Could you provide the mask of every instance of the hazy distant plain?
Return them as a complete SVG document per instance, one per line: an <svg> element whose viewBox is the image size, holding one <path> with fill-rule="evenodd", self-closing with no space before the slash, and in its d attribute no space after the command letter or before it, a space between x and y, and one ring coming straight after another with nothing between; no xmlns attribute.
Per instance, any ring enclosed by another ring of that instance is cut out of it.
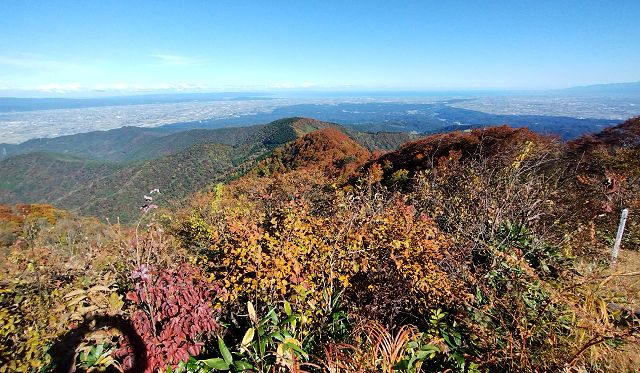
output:
<svg viewBox="0 0 640 373"><path fill-rule="evenodd" d="M85 108L29 111L0 113L0 143L18 143L35 138L46 138L92 131L113 129L125 126L156 127L168 124L206 120L235 119L246 117L248 123L255 123L250 118L289 106L306 104L329 105L348 102L374 102L419 103L439 102L451 107L473 110L493 114L562 116L578 118L593 118L622 120L640 114L640 97L605 97L545 96L492 96L484 97L445 100L441 97L435 98L339 98L289 98L237 100L203 101L91 107Z"/></svg>

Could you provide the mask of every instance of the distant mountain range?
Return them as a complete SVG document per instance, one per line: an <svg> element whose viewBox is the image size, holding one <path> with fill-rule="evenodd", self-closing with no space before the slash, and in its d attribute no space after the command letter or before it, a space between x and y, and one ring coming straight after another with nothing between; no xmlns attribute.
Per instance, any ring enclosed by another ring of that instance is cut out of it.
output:
<svg viewBox="0 0 640 373"><path fill-rule="evenodd" d="M573 87L561 90L562 92L576 94L617 94L640 95L640 81L636 82L618 83L579 86Z"/></svg>
<svg viewBox="0 0 640 373"><path fill-rule="evenodd" d="M418 136L405 133L367 133L345 128L335 124L304 118L287 118L264 125L207 130L199 129L173 133L160 129L145 129L132 127L47 139L32 140L13 147L4 147L8 154L0 163L0 204L45 202L84 214L128 221L136 217L144 194L155 188L161 189L161 204L167 205L178 201L201 189L240 175L274 149L315 130L330 128L340 131L370 150L390 150Z"/></svg>

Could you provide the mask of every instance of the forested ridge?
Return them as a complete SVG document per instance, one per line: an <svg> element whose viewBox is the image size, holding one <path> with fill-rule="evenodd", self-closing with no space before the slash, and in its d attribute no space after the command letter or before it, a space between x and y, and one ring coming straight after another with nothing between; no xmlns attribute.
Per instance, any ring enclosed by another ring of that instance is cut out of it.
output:
<svg viewBox="0 0 640 373"><path fill-rule="evenodd" d="M148 190L157 188L164 191L159 198L165 206L180 204L193 193L209 186L236 178L252 167L256 162L274 149L307 133L322 128L336 128L352 137L370 150L392 150L415 135L400 133L366 133L347 129L336 124L298 117L278 120L265 125L207 130L191 130L168 134L159 130L129 127L109 131L35 140L23 144L8 157L0 161L0 203L48 203L76 213L126 222L135 221L139 206L138 199Z"/></svg>

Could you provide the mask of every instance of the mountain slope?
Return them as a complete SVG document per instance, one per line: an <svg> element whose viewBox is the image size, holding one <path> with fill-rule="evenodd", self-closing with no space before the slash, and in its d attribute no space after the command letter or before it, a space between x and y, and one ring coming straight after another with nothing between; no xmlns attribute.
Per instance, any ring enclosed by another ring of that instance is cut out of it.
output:
<svg viewBox="0 0 640 373"><path fill-rule="evenodd" d="M93 179L79 184L75 192L66 195L52 202L56 205L75 210L86 215L97 215L113 218L118 217L125 221L130 221L138 215L139 208L144 201L143 196L153 189L160 189L161 193L156 203L163 205L179 200L211 183L219 182L230 176L236 168L231 160L233 148L222 144L200 144L178 153L121 167L105 177Z"/></svg>
<svg viewBox="0 0 640 373"><path fill-rule="evenodd" d="M213 130L196 130L173 133L161 128L154 128L125 127L106 131L97 131L46 139L33 139L18 145L6 144L0 144L0 149L5 149L0 155L0 159L14 155L42 151L73 155L73 156L103 161L120 162L126 162L149 159L178 152L194 145L207 142L214 142L232 145L245 141L259 129L254 127L234 128L228 128Z"/></svg>
<svg viewBox="0 0 640 373"><path fill-rule="evenodd" d="M177 153L194 145L213 142L233 146L243 146L249 150L252 144L260 143L268 148L272 148L312 131L329 127L342 128L335 124L317 121L312 119L295 117L278 120L268 124L243 127L231 127L215 129L196 129L182 130L177 127L171 129L162 127L158 128L125 127L106 131L96 131L52 138L30 140L20 144L0 144L0 160L16 155L37 152L50 152L71 155L77 157L101 161L116 162L132 162L150 159ZM368 133L347 129L343 129L352 137L371 150L392 150L404 142L417 136L406 133Z"/></svg>
<svg viewBox="0 0 640 373"><path fill-rule="evenodd" d="M309 133L277 149L254 169L253 173L261 176L301 169L310 168L321 171L330 176L337 176L341 174L347 174L352 172L370 157L370 152L337 128L323 128Z"/></svg>
<svg viewBox="0 0 640 373"><path fill-rule="evenodd" d="M158 186L163 190L156 204L179 200L182 192L218 180L243 165L253 170L211 193L199 193L180 211L161 215L163 224L145 224L108 230L105 224L61 218L52 206L0 206L0 273L7 306L21 326L34 325L60 341L46 350L57 356L75 353L66 336L76 333L77 319L68 316L78 310L60 307L72 294L113 293L94 302L85 317L112 311L112 298L134 281L151 286L173 287L181 305L193 297L200 306L218 302L220 313L206 313L203 320L237 325L223 330L237 352L246 330L255 324L246 314L247 299L262 299L256 314L289 315L285 300L320 317L309 319L308 330L316 336L326 332L326 320L332 320L345 330L318 343L336 345L336 355L309 354L312 365L328 366L336 361L350 369L365 366L371 371L394 370L367 353L379 345L380 338L393 340L392 329L418 336L436 332L441 338L417 339L418 348L437 351L424 366L452 371L556 371L559 366L594 367L603 371L638 371L637 316L640 290L635 275L639 261L635 247L640 240L637 220L631 215L620 261L612 267L608 258L619 210L598 211L601 200L637 211L640 201L638 186L640 119L568 144L521 129L502 127L432 136L406 144L399 150L378 156L361 168L371 154L336 127L293 120L276 123L242 146L207 143L154 160L119 166L111 175L85 183L85 200L64 203L107 204L105 215L112 216L113 201L123 201L134 221L140 194ZM146 306L137 302L145 296L139 292L126 295L132 306L121 308L122 321L135 320ZM64 163L72 171L87 161L47 153L41 162ZM258 149L251 162L233 163L238 150ZM351 332L348 320L370 320L370 333L360 327ZM588 347L604 357L575 358ZM293 133L297 138L268 152L278 139L289 139ZM176 297L155 303L172 311ZM153 335L142 332L145 347L157 341ZM143 257L142 266L132 272L131 259ZM592 342L616 338L616 348ZM13 339L5 348L7 360L12 359ZM217 358L217 350L204 352L199 358ZM147 280L161 275L164 282L140 280L148 272ZM340 295L339 315L335 317L335 296ZM623 361L610 370L609 360ZM49 323L50 318L69 323Z"/></svg>
<svg viewBox="0 0 640 373"><path fill-rule="evenodd" d="M630 119L619 125L607 128L599 133L591 135L587 135L570 142L574 148L584 148L590 146L592 147L597 145L613 147L624 147L622 148L636 147L640 145L640 117L636 117Z"/></svg>
<svg viewBox="0 0 640 373"><path fill-rule="evenodd" d="M0 200L7 202L56 201L66 195L75 193L79 186L93 182L118 170L116 165L86 160L66 155L51 153L33 153L12 157L0 162Z"/></svg>
<svg viewBox="0 0 640 373"><path fill-rule="evenodd" d="M155 138L163 136L163 132L159 130L135 127L125 127L107 131L99 131L56 137L30 140L17 145L0 144L0 148L5 150L0 158L20 154L25 154L38 151L66 154L84 158L106 161L116 161L127 160L129 150L144 147Z"/></svg>
<svg viewBox="0 0 640 373"><path fill-rule="evenodd" d="M337 130L338 125L304 118L288 118L260 126L214 130L195 130L172 134L160 137L155 135L145 137L140 129L126 129L100 134L116 140L126 133L142 134L142 140L136 143L145 145L132 150L126 155L130 158L154 158L130 163L107 163L54 153L42 153L13 156L0 161L0 180L4 180L0 186L0 203L34 203L47 201L63 208L89 215L114 218L119 217L126 222L136 218L145 193L157 188L161 190L159 204L166 206L210 185L236 177L279 146L294 140L312 131L330 128L348 140L353 141ZM134 135L127 144L131 146L140 138ZM105 149L114 142L107 141Z"/></svg>

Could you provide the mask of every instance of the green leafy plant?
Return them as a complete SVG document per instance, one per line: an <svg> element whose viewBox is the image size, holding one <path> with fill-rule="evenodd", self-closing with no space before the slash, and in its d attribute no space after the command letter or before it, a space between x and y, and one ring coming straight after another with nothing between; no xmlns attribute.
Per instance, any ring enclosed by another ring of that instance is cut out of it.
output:
<svg viewBox="0 0 640 373"><path fill-rule="evenodd" d="M298 371L301 365L309 361L309 354L303 349L301 341L297 338L299 334L300 316L292 312L291 304L284 302L284 315L279 316L275 307L270 307L263 317L259 318L252 303L248 302L247 307L248 315L251 327L247 329L239 345L231 352L222 338L218 337L218 349L221 357L213 358L199 361L198 366L203 369L238 372L245 371L270 372L275 370L280 371Z"/></svg>
<svg viewBox="0 0 640 373"><path fill-rule="evenodd" d="M76 365L86 369L87 372L102 372L113 366L119 366L111 354L115 351L115 346L108 346L103 343L91 346L85 346L80 349Z"/></svg>

